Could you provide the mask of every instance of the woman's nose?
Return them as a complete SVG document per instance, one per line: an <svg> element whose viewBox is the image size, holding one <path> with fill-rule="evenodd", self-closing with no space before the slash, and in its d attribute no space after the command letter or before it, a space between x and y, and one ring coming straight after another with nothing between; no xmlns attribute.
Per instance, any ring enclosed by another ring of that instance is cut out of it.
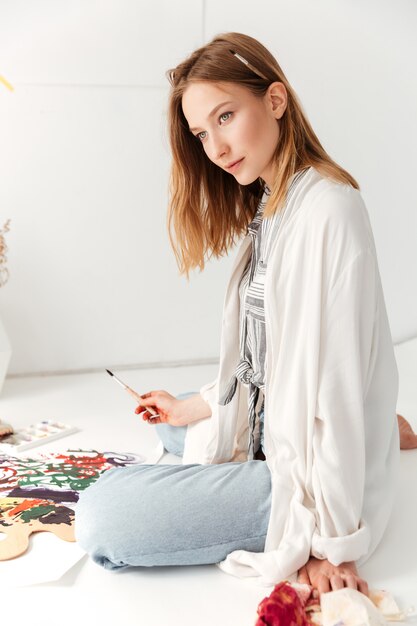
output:
<svg viewBox="0 0 417 626"><path fill-rule="evenodd" d="M211 148L211 159L217 163L223 163L229 150L227 143L224 138L220 137L212 137Z"/></svg>

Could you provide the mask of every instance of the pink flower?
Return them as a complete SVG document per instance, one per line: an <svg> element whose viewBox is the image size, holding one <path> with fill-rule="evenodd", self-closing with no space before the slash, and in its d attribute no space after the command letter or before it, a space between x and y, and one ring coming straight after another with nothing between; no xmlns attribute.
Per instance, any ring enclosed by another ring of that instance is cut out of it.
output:
<svg viewBox="0 0 417 626"><path fill-rule="evenodd" d="M258 616L255 626L311 626L312 624L304 608L309 596L303 593L302 600L297 592L291 585L284 581L277 584L269 596L263 599L258 606Z"/></svg>

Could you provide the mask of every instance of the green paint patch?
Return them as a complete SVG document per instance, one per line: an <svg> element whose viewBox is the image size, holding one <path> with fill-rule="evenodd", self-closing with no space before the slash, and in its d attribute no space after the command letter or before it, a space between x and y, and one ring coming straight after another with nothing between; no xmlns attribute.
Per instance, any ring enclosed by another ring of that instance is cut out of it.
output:
<svg viewBox="0 0 417 626"><path fill-rule="evenodd" d="M22 512L20 516L22 521L26 523L40 518L49 514L54 511L56 507L53 505L39 505L32 508Z"/></svg>

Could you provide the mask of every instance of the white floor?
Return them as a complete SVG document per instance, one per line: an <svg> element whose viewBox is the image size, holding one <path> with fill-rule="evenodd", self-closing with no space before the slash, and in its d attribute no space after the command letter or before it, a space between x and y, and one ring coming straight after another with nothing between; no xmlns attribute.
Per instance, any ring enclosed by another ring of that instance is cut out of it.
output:
<svg viewBox="0 0 417 626"><path fill-rule="evenodd" d="M0 590L0 614L2 618L14 616L16 624L29 623L33 626L55 622L63 626L107 623L119 623L128 626L164 626L180 624L184 626L254 626L258 602L271 591L225 574L215 566L133 568L119 572L105 571L85 556L57 582ZM134 412L135 402L104 373L12 379L7 379L0 397L0 417L18 427L44 419L57 419L79 427L79 432L32 451L54 451L75 448L145 453L159 441L151 425L143 423ZM415 528L417 517L417 450L401 452L402 481L391 522L381 545L361 571L371 588L386 589L393 593L400 607L417 606L417 540ZM141 393L160 388L175 394L185 391L195 391L215 377L217 367L213 365L188 368L119 371L120 377ZM400 375L400 395L397 409L417 428L417 338L395 348ZM162 463L177 463L179 458L166 454ZM41 547L36 535L32 539L31 552ZM0 562L0 578L5 565Z"/></svg>

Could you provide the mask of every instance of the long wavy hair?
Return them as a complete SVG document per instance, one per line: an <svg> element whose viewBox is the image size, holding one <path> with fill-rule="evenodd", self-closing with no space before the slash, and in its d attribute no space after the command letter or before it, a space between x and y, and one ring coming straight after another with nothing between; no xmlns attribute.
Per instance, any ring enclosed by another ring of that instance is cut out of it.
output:
<svg viewBox="0 0 417 626"><path fill-rule="evenodd" d="M217 35L207 44L197 49L181 63L165 73L171 85L168 109L168 133L172 154L169 184L169 200L167 222L169 236L180 272L188 277L190 270L199 267L201 272L208 258L224 256L246 231L248 224L253 218L264 190L263 181L259 178L248 185L240 185L234 177L213 163L206 155L201 141L191 133L182 108L182 97L185 90L191 83L203 81L235 83L245 87L258 97L263 97L272 82L278 81L284 84L287 92L287 108L279 120L280 132L273 158L276 175L264 213L266 218L283 207L290 178L300 170L313 166L324 176L360 189L355 179L326 153L310 124L295 93L275 58L259 41L245 34L230 32ZM245 58L249 65L236 58L234 52Z"/></svg>

